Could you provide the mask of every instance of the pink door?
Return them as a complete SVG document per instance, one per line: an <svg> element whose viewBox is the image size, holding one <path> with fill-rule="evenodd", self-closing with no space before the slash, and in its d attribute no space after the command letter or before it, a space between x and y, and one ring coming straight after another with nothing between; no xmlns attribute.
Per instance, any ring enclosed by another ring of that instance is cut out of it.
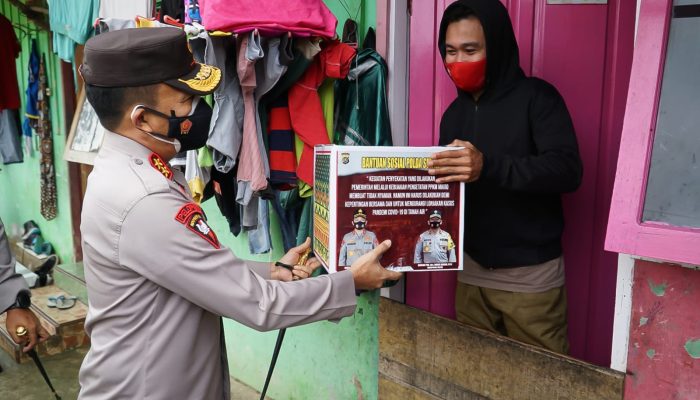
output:
<svg viewBox="0 0 700 400"><path fill-rule="evenodd" d="M572 355L603 366L609 366L611 345L617 261L616 254L603 251L603 245L618 151L632 56L635 14L635 1L611 0L606 4L549 4L544 0L506 0L520 48L521 66L527 74L540 77L554 84L564 97L574 121L584 166L584 181L577 192L564 198L566 221L564 241L569 311L569 334ZM442 13L451 0L413 1L410 32L409 121L409 144L415 146L432 145L438 142L440 117L457 93L445 72L435 43ZM454 319L454 290L457 275L450 273L420 273L407 276L406 303Z"/></svg>

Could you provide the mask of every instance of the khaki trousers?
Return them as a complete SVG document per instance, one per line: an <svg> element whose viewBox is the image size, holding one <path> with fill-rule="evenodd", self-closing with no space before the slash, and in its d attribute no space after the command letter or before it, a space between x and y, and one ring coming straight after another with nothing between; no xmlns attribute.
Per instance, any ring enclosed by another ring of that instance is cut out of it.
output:
<svg viewBox="0 0 700 400"><path fill-rule="evenodd" d="M542 347L563 354L567 354L569 347L567 336L567 308L566 291L564 286L539 293L526 293L512 292L475 286L458 282L456 296L456 308L457 320L463 323L509 337L522 342Z"/></svg>

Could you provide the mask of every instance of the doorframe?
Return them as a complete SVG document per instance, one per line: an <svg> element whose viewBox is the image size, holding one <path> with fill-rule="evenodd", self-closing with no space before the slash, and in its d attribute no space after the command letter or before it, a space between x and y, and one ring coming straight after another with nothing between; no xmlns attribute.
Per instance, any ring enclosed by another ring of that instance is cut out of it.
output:
<svg viewBox="0 0 700 400"><path fill-rule="evenodd" d="M377 50L386 61L388 70L387 93L390 123L392 134L392 142L394 146L407 146L409 141L408 130L409 125L408 116L409 103L408 98L409 88L408 83L409 71L410 19L412 0L390 0L388 1L378 1L376 6ZM381 296L403 303L405 299L405 279L401 279L397 284L389 288L382 288L380 292Z"/></svg>

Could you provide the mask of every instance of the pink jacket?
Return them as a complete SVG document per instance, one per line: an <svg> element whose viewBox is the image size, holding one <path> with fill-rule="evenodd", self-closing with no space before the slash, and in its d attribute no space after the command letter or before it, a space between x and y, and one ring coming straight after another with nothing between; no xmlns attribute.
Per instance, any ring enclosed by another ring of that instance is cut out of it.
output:
<svg viewBox="0 0 700 400"><path fill-rule="evenodd" d="M290 32L296 36L319 36L329 38L334 37L337 23L337 19L325 5L322 0L254 0L199 0L200 8L204 25L208 31L216 30L239 33L243 33L258 29L262 35L276 35L286 32Z"/></svg>

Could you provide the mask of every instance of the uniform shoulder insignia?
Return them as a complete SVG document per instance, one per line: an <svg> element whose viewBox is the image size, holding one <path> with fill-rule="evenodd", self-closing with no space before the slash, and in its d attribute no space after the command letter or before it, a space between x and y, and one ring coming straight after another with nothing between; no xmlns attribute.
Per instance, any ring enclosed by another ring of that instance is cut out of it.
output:
<svg viewBox="0 0 700 400"><path fill-rule="evenodd" d="M159 155L155 153L151 153L149 156L149 161L151 166L164 176L166 179L171 180L173 179L173 173L168 165Z"/></svg>
<svg viewBox="0 0 700 400"><path fill-rule="evenodd" d="M448 240L448 246L447 244L448 250L453 250L451 249L455 248L455 244L453 240L449 234L449 233L447 234Z"/></svg>
<svg viewBox="0 0 700 400"><path fill-rule="evenodd" d="M181 223L196 234L204 239L211 244L214 248L218 249L220 248L220 244L214 231L209 226L207 223L202 210L196 203L187 203L180 208L175 217L176 221Z"/></svg>

